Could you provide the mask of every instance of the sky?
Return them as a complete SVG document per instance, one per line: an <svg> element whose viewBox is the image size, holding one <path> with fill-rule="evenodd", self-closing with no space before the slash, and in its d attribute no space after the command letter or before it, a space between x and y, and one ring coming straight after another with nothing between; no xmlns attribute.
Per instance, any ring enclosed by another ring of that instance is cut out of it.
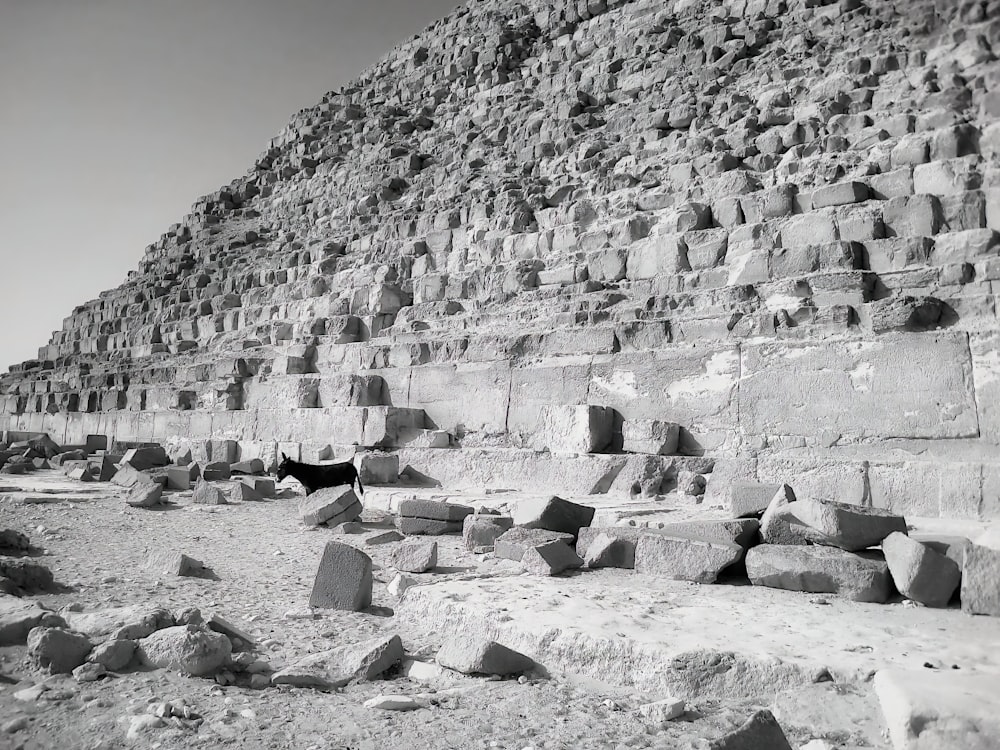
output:
<svg viewBox="0 0 1000 750"><path fill-rule="evenodd" d="M296 111L318 102L324 93L342 86L387 52L460 4L458 0L0 0L0 293L0 369L34 357L74 307L121 283L142 257L145 247L188 212L196 199L242 174Z"/></svg>

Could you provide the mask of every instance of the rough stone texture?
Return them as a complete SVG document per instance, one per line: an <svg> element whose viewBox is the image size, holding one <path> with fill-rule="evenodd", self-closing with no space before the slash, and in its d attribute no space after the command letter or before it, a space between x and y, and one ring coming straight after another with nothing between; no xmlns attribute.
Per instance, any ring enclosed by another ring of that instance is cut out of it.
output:
<svg viewBox="0 0 1000 750"><path fill-rule="evenodd" d="M225 494L220 488L207 481L199 480L195 485L192 497L192 501L197 504L217 505L228 504Z"/></svg>
<svg viewBox="0 0 1000 750"><path fill-rule="evenodd" d="M102 665L106 669L114 671L124 669L132 662L137 646L136 641L124 639L116 639L106 641L94 647L88 658L89 661Z"/></svg>
<svg viewBox="0 0 1000 750"><path fill-rule="evenodd" d="M769 710L765 709L756 712L742 725L736 730L718 739L710 741L707 747L711 750L765 750L793 750L777 721Z"/></svg>
<svg viewBox="0 0 1000 750"><path fill-rule="evenodd" d="M733 483L729 498L729 512L738 517L756 516L765 511L773 497L780 487L778 485L764 484L754 482L738 481Z"/></svg>
<svg viewBox="0 0 1000 750"><path fill-rule="evenodd" d="M961 592L962 610L969 613L1000 616L1000 550L994 549L976 544L969 544L965 549L964 566L962 571Z"/></svg>
<svg viewBox="0 0 1000 750"><path fill-rule="evenodd" d="M813 542L837 547L849 551L856 551L877 545L892 532L906 533L907 527L903 517L878 508L868 508L850 504L804 499L794 503L794 515L818 534L808 534Z"/></svg>
<svg viewBox="0 0 1000 750"><path fill-rule="evenodd" d="M133 507L151 507L159 505L162 499L163 487L158 484L146 484L138 483L130 489L126 498L127 504Z"/></svg>
<svg viewBox="0 0 1000 750"><path fill-rule="evenodd" d="M295 663L271 675L271 683L325 689L334 689L355 682L373 680L402 660L404 655L402 643L398 635L376 637L368 640L339 647L307 656Z"/></svg>
<svg viewBox="0 0 1000 750"><path fill-rule="evenodd" d="M899 592L910 599L932 607L945 607L960 583L962 569L955 561L901 532L894 532L883 540L882 549L894 583Z"/></svg>
<svg viewBox="0 0 1000 750"><path fill-rule="evenodd" d="M322 488L307 496L299 502L299 514L303 523L308 526L317 526L325 523L331 526L355 520L360 517L362 510L360 501L352 487L345 485L334 487Z"/></svg>
<svg viewBox="0 0 1000 750"><path fill-rule="evenodd" d="M9 597L0 597L0 646L16 645L25 643L29 632L34 628L40 626L52 628L66 627L66 622L59 615L43 607L35 602Z"/></svg>
<svg viewBox="0 0 1000 750"><path fill-rule="evenodd" d="M511 514L515 525L523 528L540 529L566 533L576 536L582 527L589 526L595 514L594 508L568 501L556 496L546 498L532 498L519 501L515 506Z"/></svg>
<svg viewBox="0 0 1000 750"><path fill-rule="evenodd" d="M497 538L494 543L494 553L496 557L520 562L528 549L555 541L561 542L569 546L575 541L573 535L561 532L555 532L542 529L528 529L520 527L514 527Z"/></svg>
<svg viewBox="0 0 1000 750"><path fill-rule="evenodd" d="M643 453L658 455L673 455L677 450L680 431L680 425L656 420L628 420L623 423L622 430L623 448L626 452Z"/></svg>
<svg viewBox="0 0 1000 750"><path fill-rule="evenodd" d="M666 698L661 700L646 704L641 705L636 708L636 712L645 720L655 725L661 725L678 717L683 715L687 703L683 700L671 698Z"/></svg>
<svg viewBox="0 0 1000 750"><path fill-rule="evenodd" d="M173 669L189 675L198 676L212 674L226 663L232 651L232 644L227 637L196 625L182 625L162 629L138 641L137 653L143 664L148 666Z"/></svg>
<svg viewBox="0 0 1000 750"><path fill-rule="evenodd" d="M84 662L94 646L85 635L61 628L40 626L32 629L27 636L27 645L28 655L37 666L54 674L69 673Z"/></svg>
<svg viewBox="0 0 1000 750"><path fill-rule="evenodd" d="M462 522L464 518L475 511L472 507L453 503L425 500L403 500L398 506L398 516L402 518L416 518L449 522Z"/></svg>
<svg viewBox="0 0 1000 750"><path fill-rule="evenodd" d="M1000 736L1000 679L995 675L948 671L893 669L881 669L874 676L874 687L895 750L909 750L957 748L964 750L996 750Z"/></svg>
<svg viewBox="0 0 1000 750"><path fill-rule="evenodd" d="M160 607L145 605L135 605L118 608L103 609L92 612L66 612L65 617L71 628L93 638L130 639L143 638L158 630L175 625L175 619L169 611Z"/></svg>
<svg viewBox="0 0 1000 750"><path fill-rule="evenodd" d="M635 545L634 541L617 538L605 533L598 533L587 545L583 558L585 565L589 568L612 567L632 569L635 563ZM578 550L582 541L578 540Z"/></svg>
<svg viewBox="0 0 1000 750"><path fill-rule="evenodd" d="M558 540L530 547L523 555L520 562L527 572L537 575L557 575L567 570L582 567L584 561L576 553L572 547Z"/></svg>
<svg viewBox="0 0 1000 750"><path fill-rule="evenodd" d="M497 516L481 514L468 515L463 522L463 541L466 548L470 551L483 548L493 548L495 541L513 526L513 519L508 516Z"/></svg>
<svg viewBox="0 0 1000 750"><path fill-rule="evenodd" d="M166 552L155 553L151 556L145 566L149 571L157 575L180 576L200 576L204 571L204 564L197 560L183 553L164 551Z"/></svg>
<svg viewBox="0 0 1000 750"><path fill-rule="evenodd" d="M356 611L364 609L372 604L372 562L369 556L349 545L329 540L326 545L318 567L309 601L311 607Z"/></svg>
<svg viewBox="0 0 1000 750"><path fill-rule="evenodd" d="M466 674L482 674L503 676L521 673L532 670L536 665L532 659L497 642L472 636L449 639L438 652L435 660L442 666Z"/></svg>
<svg viewBox="0 0 1000 750"><path fill-rule="evenodd" d="M602 406L584 405L586 406L547 406L543 408L539 425L535 434L534 445L539 449L555 452L588 453L600 452L610 446L613 438L614 424L614 416L612 410Z"/></svg>
<svg viewBox="0 0 1000 750"><path fill-rule="evenodd" d="M715 541L695 536L686 536L674 533L670 535L641 535L636 543L635 556L635 570L639 573L677 580L687 580L702 583L713 583L724 568L738 561L743 555L744 550L739 544Z"/></svg>
<svg viewBox="0 0 1000 750"><path fill-rule="evenodd" d="M392 565L399 571L414 573L421 573L429 571L437 565L438 547L437 542L409 542L402 544L392 551Z"/></svg>
<svg viewBox="0 0 1000 750"><path fill-rule="evenodd" d="M787 485L782 485L771 500L760 520L760 535L763 542L769 544L807 544L808 542L800 527L804 525L795 514L793 505L796 501L793 490Z"/></svg>
<svg viewBox="0 0 1000 750"><path fill-rule="evenodd" d="M753 548L746 553L746 565L748 576L753 584L790 590L820 593L834 593L856 601L885 602L892 591L888 565L875 553L855 554L831 547L764 544Z"/></svg>
<svg viewBox="0 0 1000 750"><path fill-rule="evenodd" d="M642 535L654 535L669 536L674 534L717 542L737 544L745 548L755 544L760 523L755 519L721 519L664 523L655 528L622 526L590 527L581 529L576 542L577 553L585 558L589 555L591 546L598 536L604 535L623 545L623 551L628 550L627 555L633 559L636 542ZM614 567L633 567L632 565Z"/></svg>
<svg viewBox="0 0 1000 750"><path fill-rule="evenodd" d="M50 589L54 583L54 576L50 569L43 564L22 558L0 557L0 587L7 593L18 595L26 593L38 593Z"/></svg>

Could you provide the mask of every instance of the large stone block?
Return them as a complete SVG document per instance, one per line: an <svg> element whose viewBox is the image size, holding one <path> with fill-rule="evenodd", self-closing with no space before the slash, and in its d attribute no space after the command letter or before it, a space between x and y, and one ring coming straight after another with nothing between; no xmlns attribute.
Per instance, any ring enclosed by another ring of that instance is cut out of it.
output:
<svg viewBox="0 0 1000 750"><path fill-rule="evenodd" d="M528 367L519 367L511 370L511 381L509 407L506 417L507 430L521 439L523 444L528 444L541 423L544 407L551 405L577 405L586 403L590 382L590 356L576 357L563 357L553 360L546 360Z"/></svg>
<svg viewBox="0 0 1000 750"><path fill-rule="evenodd" d="M680 426L674 423L653 420L631 419L623 422L622 428L623 450L627 452L657 455L674 455L677 451L680 430Z"/></svg>
<svg viewBox="0 0 1000 750"><path fill-rule="evenodd" d="M976 544L969 544L966 548L962 575L961 592L962 610L971 614L982 614L1000 616L1000 550Z"/></svg>
<svg viewBox="0 0 1000 750"><path fill-rule="evenodd" d="M687 580L702 583L712 583L725 568L738 561L743 555L743 547L734 543L721 542L673 533L669 535L641 535L636 543L635 560L635 570L640 573L676 580Z"/></svg>
<svg viewBox="0 0 1000 750"><path fill-rule="evenodd" d="M349 545L329 540L326 545L318 568L308 606L321 608L357 611L370 606L372 599L372 562L369 556Z"/></svg>
<svg viewBox="0 0 1000 750"><path fill-rule="evenodd" d="M906 533L907 527L903 517L882 509L837 502L816 500L805 498L792 504L794 515L810 528L808 535L813 542L830 546L835 546L848 551L858 551L878 544L893 532Z"/></svg>
<svg viewBox="0 0 1000 750"><path fill-rule="evenodd" d="M497 538L513 527L513 519L508 516L499 516L484 514L467 515L463 522L463 541L466 548L470 551L492 549Z"/></svg>
<svg viewBox="0 0 1000 750"><path fill-rule="evenodd" d="M543 406L540 423L533 443L536 448L553 452L588 453L600 452L610 447L614 437L615 416L613 410L606 407L590 405L580 406Z"/></svg>
<svg viewBox="0 0 1000 750"><path fill-rule="evenodd" d="M966 334L948 333L886 335L875 341L848 341L801 344L769 343L744 347L742 361L744 375L739 388L739 422L742 432L753 435L814 435L818 419L828 431L854 437L873 438L953 438L978 436L978 420L973 390L971 358Z"/></svg>
<svg viewBox="0 0 1000 750"><path fill-rule="evenodd" d="M331 526L350 521L356 520L362 514L362 507L359 499L351 486L347 485L318 489L300 501L298 511L303 523L308 526L316 526L330 522Z"/></svg>
<svg viewBox="0 0 1000 750"><path fill-rule="evenodd" d="M961 580L961 567L955 561L901 532L894 532L882 541L882 549L896 588L908 598L930 607L945 607Z"/></svg>
<svg viewBox="0 0 1000 750"><path fill-rule="evenodd" d="M542 529L528 529L520 527L514 527L497 538L494 544L494 553L496 557L520 562L526 551L532 547L546 544L555 541L564 543L568 546L572 545L574 540L573 535L561 532L555 532Z"/></svg>
<svg viewBox="0 0 1000 750"><path fill-rule="evenodd" d="M519 501L513 509L512 516L514 524L521 527L568 533L576 536L582 527L590 526L595 513L595 508L565 500L556 496L546 498L532 498Z"/></svg>
<svg viewBox="0 0 1000 750"><path fill-rule="evenodd" d="M831 547L817 546L797 546L764 544L750 549L745 556L748 576L753 584L789 590L819 593L835 593L856 601L885 602L891 591L890 575L885 561L876 553L855 554Z"/></svg>
<svg viewBox="0 0 1000 750"><path fill-rule="evenodd" d="M456 365L437 365L411 368L408 389L408 404L424 410L430 423L421 427L434 427L456 434L468 432L483 432L489 434L505 433L511 377L510 365L505 361L465 363Z"/></svg>

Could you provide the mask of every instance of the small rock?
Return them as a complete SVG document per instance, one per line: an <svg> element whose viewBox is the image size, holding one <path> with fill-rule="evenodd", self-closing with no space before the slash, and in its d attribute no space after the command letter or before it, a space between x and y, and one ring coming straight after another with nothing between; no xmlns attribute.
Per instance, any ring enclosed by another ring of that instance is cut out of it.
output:
<svg viewBox="0 0 1000 750"><path fill-rule="evenodd" d="M253 689L264 689L271 686L271 676L264 674L256 673L251 675L250 686Z"/></svg>
<svg viewBox="0 0 1000 750"><path fill-rule="evenodd" d="M464 674L487 674L504 676L529 671L535 667L535 662L527 656L506 647L494 641L473 636L462 636L449 639L439 651L436 658L438 664Z"/></svg>
<svg viewBox="0 0 1000 750"><path fill-rule="evenodd" d="M438 546L436 541L416 541L401 545L394 550L392 556L392 564L397 570L412 573L422 573L432 569L437 565Z"/></svg>
<svg viewBox="0 0 1000 750"><path fill-rule="evenodd" d="M791 746L777 721L769 710L764 709L756 712L742 725L736 730L719 739L709 742L709 750L754 750L758 749L775 750L792 750Z"/></svg>
<svg viewBox="0 0 1000 750"><path fill-rule="evenodd" d="M341 687L351 682L368 681L374 679L403 659L403 647L399 636L395 636L379 637L310 655L285 668L274 673L271 677L271 683L326 689Z"/></svg>
<svg viewBox="0 0 1000 750"><path fill-rule="evenodd" d="M684 700L672 698L667 698L652 703L641 705L637 708L638 714L651 723L659 725L672 720L680 716L684 713L686 705Z"/></svg>
<svg viewBox="0 0 1000 750"><path fill-rule="evenodd" d="M365 544L371 546L397 542L405 539L405 536L394 530L390 530L383 532L377 533L365 538Z"/></svg>
<svg viewBox="0 0 1000 750"><path fill-rule="evenodd" d="M60 628L36 627L29 632L27 639L28 653L36 665L54 674L69 673L84 662L93 647L90 641L85 635Z"/></svg>
<svg viewBox="0 0 1000 750"><path fill-rule="evenodd" d="M81 665L72 670L72 675L77 681L82 683L95 681L106 675L107 671L103 665L99 663L88 662Z"/></svg>
<svg viewBox="0 0 1000 750"><path fill-rule="evenodd" d="M126 497L127 504L132 507L151 507L161 504L163 488L160 484L140 483L136 483L129 491Z"/></svg>
<svg viewBox="0 0 1000 750"><path fill-rule="evenodd" d="M196 676L206 675L215 671L226 662L232 651L232 645L227 637L196 625L186 625L166 628L158 631L138 642L137 651L143 663L148 666L175 669L184 673Z"/></svg>
<svg viewBox="0 0 1000 750"><path fill-rule="evenodd" d="M128 666L134 656L136 645L135 641L120 639L106 641L96 646L88 657L89 661L100 665L109 670L121 670Z"/></svg>
<svg viewBox="0 0 1000 750"><path fill-rule="evenodd" d="M131 718L130 724L126 735L129 740L136 740L142 735L152 730L166 726L164 720L159 717L147 714L143 714Z"/></svg>
<svg viewBox="0 0 1000 750"><path fill-rule="evenodd" d="M13 734L28 727L29 723L29 719L25 715L6 722L0 727L0 731L9 734Z"/></svg>
<svg viewBox="0 0 1000 750"><path fill-rule="evenodd" d="M151 555L146 565L146 569L160 575L185 577L183 576L198 577L204 573L204 564L198 560L194 559L183 553L166 551Z"/></svg>
<svg viewBox="0 0 1000 750"><path fill-rule="evenodd" d="M406 711L415 710L424 707L423 704L408 696L396 695L379 695L364 702L364 707L390 711Z"/></svg>
<svg viewBox="0 0 1000 750"><path fill-rule="evenodd" d="M388 593L397 599L401 598L406 589L418 582L411 577L401 574L397 574L387 585L387 589Z"/></svg>

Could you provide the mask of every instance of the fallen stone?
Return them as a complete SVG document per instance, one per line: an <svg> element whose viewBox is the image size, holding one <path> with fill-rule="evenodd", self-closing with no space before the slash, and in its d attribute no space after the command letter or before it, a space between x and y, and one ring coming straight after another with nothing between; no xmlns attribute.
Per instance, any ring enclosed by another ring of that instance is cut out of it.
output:
<svg viewBox="0 0 1000 750"><path fill-rule="evenodd" d="M968 546L971 542L969 538L964 536L928 533L912 533L910 538L949 558L957 564L960 570L964 568L965 553Z"/></svg>
<svg viewBox="0 0 1000 750"><path fill-rule="evenodd" d="M882 541L882 550L896 587L903 596L930 607L943 607L947 605L961 580L961 569L954 561L900 532L893 532Z"/></svg>
<svg viewBox="0 0 1000 750"><path fill-rule="evenodd" d="M361 504L352 487L345 485L334 487L323 488L312 493L299 502L299 514L304 524L308 526L317 526L321 524L334 525L355 520L361 516L362 510Z"/></svg>
<svg viewBox="0 0 1000 750"><path fill-rule="evenodd" d="M151 447L132 448L126 452L119 463L126 464L139 471L144 471L151 468L169 465L169 460L164 449L159 446Z"/></svg>
<svg viewBox="0 0 1000 750"><path fill-rule="evenodd" d="M129 727L126 733L127 740L135 741L152 730L162 728L167 725L163 718L148 714L143 714L130 718Z"/></svg>
<svg viewBox="0 0 1000 750"><path fill-rule="evenodd" d="M200 476L200 471L197 464L190 464L183 466L171 466L166 469L167 488L174 490L189 490Z"/></svg>
<svg viewBox="0 0 1000 750"><path fill-rule="evenodd" d="M272 478L253 476L240 476L239 481L248 486L263 498L274 498L276 494L275 482Z"/></svg>
<svg viewBox="0 0 1000 750"><path fill-rule="evenodd" d="M66 611L62 613L71 628L76 631L81 632L93 638L132 639L143 638L162 628L173 626L175 622L172 614L166 608L150 605L135 605L124 607L103 609L90 612L80 612Z"/></svg>
<svg viewBox="0 0 1000 750"><path fill-rule="evenodd" d="M968 613L1000 616L1000 551L977 544L970 543L965 549L964 567L962 572L961 593L962 610Z"/></svg>
<svg viewBox="0 0 1000 750"><path fill-rule="evenodd" d="M52 628L65 628L67 623L61 616L43 607L36 602L23 600L11 597L0 597L0 646L22 645L26 643L28 634L33 628L40 626Z"/></svg>
<svg viewBox="0 0 1000 750"><path fill-rule="evenodd" d="M83 683L96 681L107 675L107 670L102 664L89 662L86 662L72 670L72 675L77 682Z"/></svg>
<svg viewBox="0 0 1000 750"><path fill-rule="evenodd" d="M595 508L571 502L555 496L545 498L535 498L522 500L516 504L511 515L514 525L525 528L547 530L577 535L582 527L590 526L595 514Z"/></svg>
<svg viewBox="0 0 1000 750"><path fill-rule="evenodd" d="M473 507L452 503L428 500L410 499L400 501L397 515L400 517L424 519L462 523L467 516L475 512Z"/></svg>
<svg viewBox="0 0 1000 750"><path fill-rule="evenodd" d="M411 577L398 572L387 585L387 590L390 595L397 599L402 597L407 588L416 584L418 582Z"/></svg>
<svg viewBox="0 0 1000 750"><path fill-rule="evenodd" d="M412 542L401 545L392 551L392 566L400 571L414 573L422 573L432 569L437 565L438 546L436 541L429 542Z"/></svg>
<svg viewBox="0 0 1000 750"><path fill-rule="evenodd" d="M693 536L648 534L640 536L636 543L635 558L635 570L639 573L658 576L676 580L687 580L702 583L713 583L724 568L739 561L744 553L743 547L735 543L714 541Z"/></svg>
<svg viewBox="0 0 1000 750"><path fill-rule="evenodd" d="M237 481L229 488L228 499L229 503L252 502L257 502L265 499L255 489L245 482Z"/></svg>
<svg viewBox="0 0 1000 750"><path fill-rule="evenodd" d="M793 750L777 721L769 710L765 709L756 712L742 725L736 730L718 739L709 742L708 746L709 750Z"/></svg>
<svg viewBox="0 0 1000 750"><path fill-rule="evenodd" d="M492 549L497 538L513 527L513 521L512 517L478 514L466 516L463 522L463 541L466 549L471 551L478 548L487 548Z"/></svg>
<svg viewBox="0 0 1000 750"><path fill-rule="evenodd" d="M604 567L610 567L630 569L634 568L635 556L635 541L617 538L604 533L599 533L589 545L583 558L587 567L594 569ZM578 541L578 550L581 542Z"/></svg>
<svg viewBox="0 0 1000 750"><path fill-rule="evenodd" d="M554 541L559 541L568 545L572 545L574 540L573 535L541 529L528 529L520 527L514 527L497 538L494 544L494 553L498 558L509 559L520 563L527 549Z"/></svg>
<svg viewBox="0 0 1000 750"><path fill-rule="evenodd" d="M406 538L405 536L394 530L375 533L365 538L365 544L369 546L374 546L391 543L398 542Z"/></svg>
<svg viewBox="0 0 1000 750"><path fill-rule="evenodd" d="M909 670L894 668L878 670L873 682L893 746L897 750L937 749L992 750L1000 746L1000 676L985 674Z"/></svg>
<svg viewBox="0 0 1000 750"><path fill-rule="evenodd" d="M326 545L315 578L309 602L310 607L356 611L370 607L372 600L372 562L369 556L349 545L330 540Z"/></svg>
<svg viewBox="0 0 1000 750"><path fill-rule="evenodd" d="M187 576L196 577L201 575L204 571L203 563L182 553L166 551L168 552L152 553L145 566L147 570L159 574L170 576Z"/></svg>
<svg viewBox="0 0 1000 750"><path fill-rule="evenodd" d="M192 497L193 503L198 504L215 505L228 504L225 494L216 486L202 479L198 481L195 485Z"/></svg>
<svg viewBox="0 0 1000 750"><path fill-rule="evenodd" d="M127 488L132 488L138 485L145 485L160 484L150 474L144 471L140 471L127 464L123 464L118 467L110 481L114 484Z"/></svg>
<svg viewBox="0 0 1000 750"><path fill-rule="evenodd" d="M203 479L207 481L222 481L231 479L231 467L229 463L224 461L214 461L206 464L201 471Z"/></svg>
<svg viewBox="0 0 1000 750"><path fill-rule="evenodd" d="M231 474L236 475L252 475L263 474L265 470L264 462L260 458L247 461L242 461L236 462L230 465Z"/></svg>
<svg viewBox="0 0 1000 750"><path fill-rule="evenodd" d="M196 625L185 625L165 628L139 640L137 646L137 654L145 666L174 669L183 673L195 676L207 675L216 671L226 663L232 652L232 644L226 636Z"/></svg>
<svg viewBox="0 0 1000 750"><path fill-rule="evenodd" d="M162 499L163 487L159 484L152 484L136 483L130 490L126 497L126 503L132 507L151 507L159 505Z"/></svg>
<svg viewBox="0 0 1000 750"><path fill-rule="evenodd" d="M680 428L678 424L656 420L641 419L637 420L625 420L622 426L623 450L628 453L638 453L654 455L675 455L677 451Z"/></svg>
<svg viewBox="0 0 1000 750"><path fill-rule="evenodd" d="M751 517L759 515L766 509L781 486L779 485L745 481L738 481L733 483L729 497L729 512L736 517Z"/></svg>
<svg viewBox="0 0 1000 750"><path fill-rule="evenodd" d="M44 565L22 558L0 557L0 579L4 579L0 587L8 593L19 596L25 593L33 593L51 589L54 583L54 577L50 569Z"/></svg>
<svg viewBox="0 0 1000 750"><path fill-rule="evenodd" d="M809 543L802 529L804 524L795 514L793 504L797 501L793 491L789 484L781 485L771 500L761 519L760 526L760 533L762 541L767 544L788 545L804 545Z"/></svg>
<svg viewBox="0 0 1000 750"><path fill-rule="evenodd" d="M815 543L838 547L848 551L858 551L881 543L890 533L899 532L906 533L907 527L903 517L880 508L870 508L839 502L812 500L798 500L795 504L795 516L815 532L808 535Z"/></svg>
<svg viewBox="0 0 1000 750"><path fill-rule="evenodd" d="M557 540L531 547L523 555L520 562L527 572L537 575L543 575L552 576L568 570L582 567L583 561L569 545Z"/></svg>
<svg viewBox="0 0 1000 750"><path fill-rule="evenodd" d="M227 636L230 640L237 639L247 644L251 645L255 643L254 637L245 629L237 626L216 613L213 613L205 623L209 629Z"/></svg>
<svg viewBox="0 0 1000 750"><path fill-rule="evenodd" d="M66 629L40 626L32 629L27 636L28 655L37 666L53 674L68 673L83 663L94 646L85 635Z"/></svg>
<svg viewBox="0 0 1000 750"><path fill-rule="evenodd" d="M359 521L352 521L348 522L340 523L333 527L333 531L336 533L345 534L358 534L364 532L364 525Z"/></svg>
<svg viewBox="0 0 1000 750"><path fill-rule="evenodd" d="M67 478L77 481L84 482L91 482L95 481L90 468L86 466L78 466L67 472Z"/></svg>
<svg viewBox="0 0 1000 750"><path fill-rule="evenodd" d="M535 666L535 662L527 656L504 646L494 641L472 636L461 636L448 639L436 656L437 663L442 666L464 674L483 674L504 676L521 673L532 670Z"/></svg>
<svg viewBox="0 0 1000 750"><path fill-rule="evenodd" d="M643 719L655 725L662 725L682 715L686 709L686 704L684 700L672 698L667 698L658 701L638 706L636 711Z"/></svg>
<svg viewBox="0 0 1000 750"><path fill-rule="evenodd" d="M394 522L397 529L403 534L408 536L417 535L439 535L461 533L463 529L463 521L445 521L423 518L397 517Z"/></svg>
<svg viewBox="0 0 1000 750"><path fill-rule="evenodd" d="M0 550L5 554L26 552L31 550L31 546L29 537L23 533L13 529L0 529Z"/></svg>
<svg viewBox="0 0 1000 750"><path fill-rule="evenodd" d="M92 662L100 664L109 670L115 671L124 669L132 662L136 648L136 642L132 640L120 639L106 641L94 647L88 658Z"/></svg>
<svg viewBox="0 0 1000 750"><path fill-rule="evenodd" d="M402 695L380 695L364 701L364 707L382 710L401 711L406 711L415 710L424 707L424 705L411 697Z"/></svg>
<svg viewBox="0 0 1000 750"><path fill-rule="evenodd" d="M885 602L891 593L891 583L887 565L878 553L852 553L831 547L764 544L753 548L746 553L746 565L748 576L753 584L789 590L817 593L834 593L856 601Z"/></svg>
<svg viewBox="0 0 1000 750"><path fill-rule="evenodd" d="M351 683L373 680L402 660L404 655L402 643L398 635L382 636L310 655L271 675L271 683L277 685L283 684L324 689L335 689Z"/></svg>

